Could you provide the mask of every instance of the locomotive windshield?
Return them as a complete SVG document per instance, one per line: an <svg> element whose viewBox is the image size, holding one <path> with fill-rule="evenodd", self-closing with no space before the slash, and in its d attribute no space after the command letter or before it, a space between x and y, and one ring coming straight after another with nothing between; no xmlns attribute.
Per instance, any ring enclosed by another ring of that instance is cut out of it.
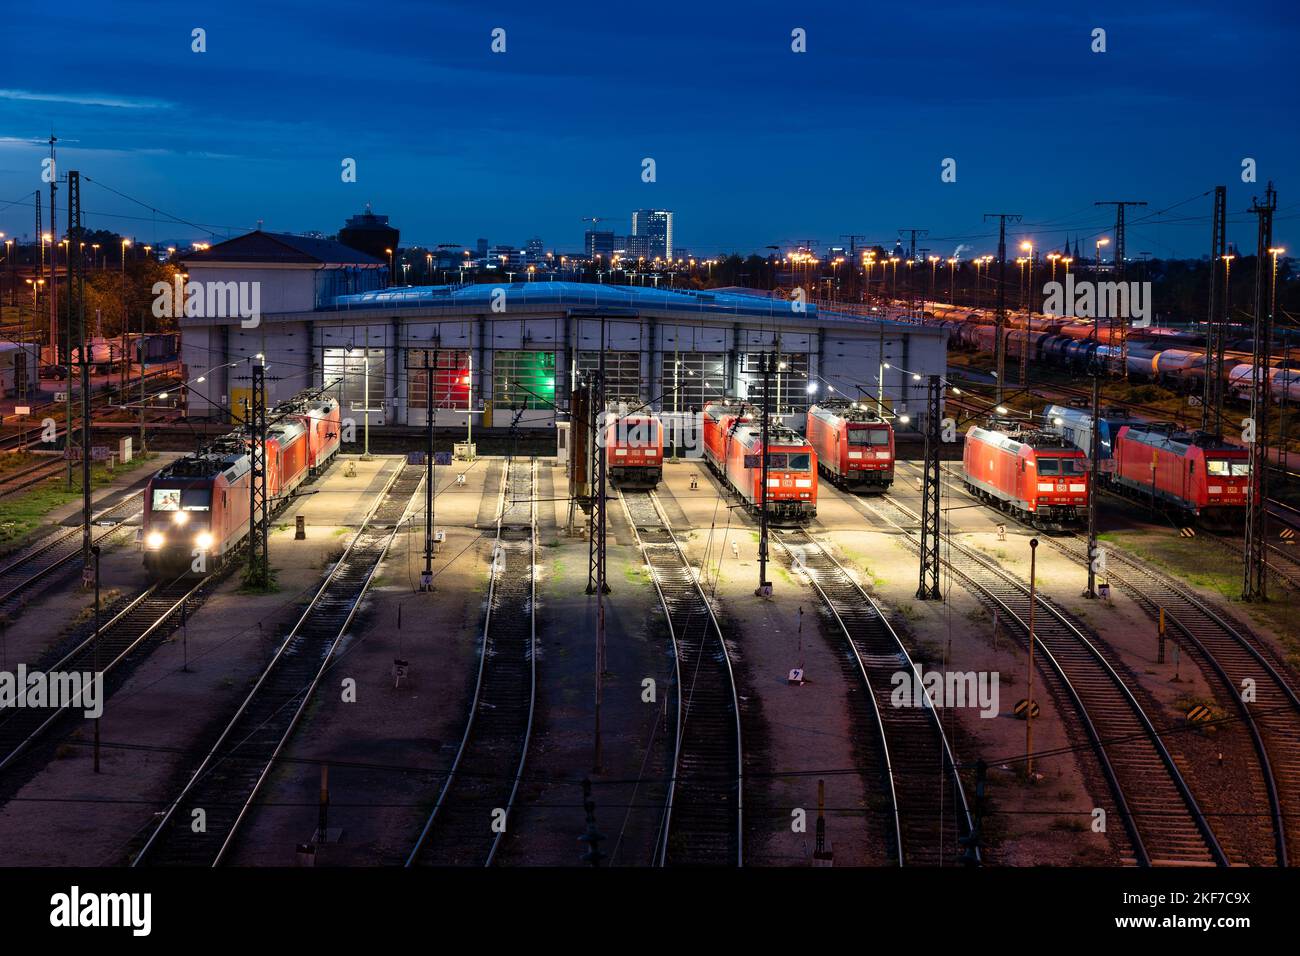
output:
<svg viewBox="0 0 1300 956"><path fill-rule="evenodd" d="M154 488L152 499L152 511L208 511L211 506L211 495L209 487L180 489L168 489Z"/></svg>
<svg viewBox="0 0 1300 956"><path fill-rule="evenodd" d="M1045 476L1081 475L1086 474L1086 462L1080 458L1056 458L1041 457L1037 458L1038 475Z"/></svg>
<svg viewBox="0 0 1300 956"><path fill-rule="evenodd" d="M768 470L797 471L807 472L810 468L811 459L809 453L768 453Z"/></svg>
<svg viewBox="0 0 1300 956"><path fill-rule="evenodd" d="M882 427L850 426L848 430L848 444L855 446L887 446L889 442L889 434L887 429Z"/></svg>
<svg viewBox="0 0 1300 956"><path fill-rule="evenodd" d="M1215 459L1206 459L1207 474L1212 476L1229 477L1244 477L1249 475L1249 462L1245 460Z"/></svg>

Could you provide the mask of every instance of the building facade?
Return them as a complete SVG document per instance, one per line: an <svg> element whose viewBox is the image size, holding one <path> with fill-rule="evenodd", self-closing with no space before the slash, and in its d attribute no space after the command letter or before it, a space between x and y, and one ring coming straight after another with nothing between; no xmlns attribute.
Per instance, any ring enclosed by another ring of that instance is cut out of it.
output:
<svg viewBox="0 0 1300 956"><path fill-rule="evenodd" d="M673 212L665 210L643 209L632 212L632 229L628 241L630 254L647 258L652 260L657 257L661 259L670 259L674 258Z"/></svg>
<svg viewBox="0 0 1300 956"><path fill-rule="evenodd" d="M346 418L369 406L371 424L422 426L425 421L430 370L434 376L436 418L439 426L463 426L472 414L475 426L547 429L566 419L570 390L578 375L597 368L604 353L607 397L642 403L663 412L690 412L722 396L761 402L765 385L757 357L765 351L778 353L778 370L767 382L771 407L797 424L810 402L823 395L874 396L883 361L885 402L914 420L924 406L924 375L945 372L947 331L919 324L818 312L815 306L735 292L686 292L640 287L537 281L450 287L414 287L340 296L327 306L264 315L257 328L245 328L237 321L187 317L182 320L182 351L188 377L206 376L205 391L190 394L190 415L227 417L247 394L250 363L265 355L271 403L309 387L329 387L339 399Z"/></svg>

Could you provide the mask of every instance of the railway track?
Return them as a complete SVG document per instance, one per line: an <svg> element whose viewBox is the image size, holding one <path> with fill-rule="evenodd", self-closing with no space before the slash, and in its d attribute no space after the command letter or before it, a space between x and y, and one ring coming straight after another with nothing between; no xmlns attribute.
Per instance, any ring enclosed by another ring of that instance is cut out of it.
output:
<svg viewBox="0 0 1300 956"><path fill-rule="evenodd" d="M1253 634L1215 610L1169 576L1111 549L1107 549L1105 574L1108 581L1120 586L1154 619L1163 608L1167 623L1219 684L1251 736L1260 764L1269 801L1278 865L1286 866L1300 844L1300 697L1295 680L1269 659L1271 654ZM1086 538L1045 538L1050 545L1086 568L1088 560ZM1242 688L1253 687L1254 701L1243 700Z"/></svg>
<svg viewBox="0 0 1300 956"><path fill-rule="evenodd" d="M1163 742L1160 729L1154 726L1120 675L1074 621L1040 594L1035 596L1034 642L1044 669L1056 683L1081 723L1132 845L1134 860L1138 865L1228 865L1227 858L1182 775ZM994 608L1023 642L1029 641L1027 621L1031 604L1028 587L989 559L949 538L944 564ZM857 505L904 533L909 543L919 548L919 515L894 501L890 495L868 501L855 500Z"/></svg>
<svg viewBox="0 0 1300 956"><path fill-rule="evenodd" d="M462 740L430 815L407 859L406 865L454 865L491 866L509 827L527 757L533 723L536 695L536 460L505 459L488 597L476 684Z"/></svg>
<svg viewBox="0 0 1300 956"><path fill-rule="evenodd" d="M183 605L196 606L198 593L208 580L184 579L152 585L99 627L99 635L91 635L58 660L41 669L47 674L98 673L107 676L118 668L129 656L151 641L160 640L170 632L169 624L179 619ZM65 714L85 710L81 705L67 706L68 701L61 701L65 706L7 708L0 711L0 773L8 768Z"/></svg>
<svg viewBox="0 0 1300 956"><path fill-rule="evenodd" d="M656 844L657 866L743 866L743 753L739 706L733 669L712 607L652 491L623 491L619 494L664 608L674 652L675 711L672 768L667 797Z"/></svg>
<svg viewBox="0 0 1300 956"><path fill-rule="evenodd" d="M1250 739L1259 768L1261 790L1266 797L1278 865L1286 865L1300 845L1300 760L1300 700L1294 679L1268 658L1272 654L1253 634L1206 603L1167 574L1134 557L1107 548L1107 578L1125 590L1154 621L1162 609L1210 684L1218 684L1222 698L1229 700ZM1086 539L1076 535L1044 535L1042 541L1086 568ZM1220 533L1208 532L1200 537L1241 557L1242 546ZM1253 681L1258 698L1249 706L1240 692L1246 679ZM953 490L969 498L969 492L948 481Z"/></svg>
<svg viewBox="0 0 1300 956"><path fill-rule="evenodd" d="M63 458L44 458L33 464L5 475L0 481L0 498L5 498L19 493L58 475L66 467Z"/></svg>
<svg viewBox="0 0 1300 956"><path fill-rule="evenodd" d="M1266 546L1267 568L1269 574L1284 587L1292 591L1300 591L1300 556L1295 553L1292 546L1279 546L1267 541ZM1245 543L1243 538L1222 532L1208 531L1199 537L1212 542L1226 554L1232 554L1240 567L1244 564Z"/></svg>
<svg viewBox="0 0 1300 956"><path fill-rule="evenodd" d="M182 790L160 813L158 822L132 861L132 866L198 865L215 867L224 861L265 780L291 736L316 687L355 616L374 575L424 479L425 466L407 465L396 471L350 543L231 720L207 752ZM193 822L200 817L204 820L203 832L194 832Z"/></svg>
<svg viewBox="0 0 1300 956"><path fill-rule="evenodd" d="M19 609L27 592L35 585L80 556L82 547L82 528L76 527L54 532L7 560L0 570L0 614L12 615ZM126 522L140 513L143 506L143 492L136 492L92 516L92 527L100 529L97 533L92 531L93 540L98 543L104 541L123 528Z"/></svg>
<svg viewBox="0 0 1300 956"><path fill-rule="evenodd" d="M943 865L957 861L958 840L971 834L974 824L953 754L943 730L941 719L927 691L921 707L896 707L891 702L895 674L906 671L919 679L920 672L893 628L875 603L837 561L804 529L778 530L773 539L790 557L795 567L805 574L843 634L863 684L884 758L883 774L886 781L892 815L893 850L899 865ZM972 862L980 863L980 851L975 847Z"/></svg>

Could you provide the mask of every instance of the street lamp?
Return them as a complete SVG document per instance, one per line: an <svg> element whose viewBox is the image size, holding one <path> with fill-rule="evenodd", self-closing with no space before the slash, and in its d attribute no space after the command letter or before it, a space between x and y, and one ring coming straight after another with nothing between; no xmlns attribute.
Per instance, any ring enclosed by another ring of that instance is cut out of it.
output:
<svg viewBox="0 0 1300 956"><path fill-rule="evenodd" d="M1099 272L1101 263L1101 251L1102 247L1109 244L1109 238L1103 237L1096 240L1096 267Z"/></svg>

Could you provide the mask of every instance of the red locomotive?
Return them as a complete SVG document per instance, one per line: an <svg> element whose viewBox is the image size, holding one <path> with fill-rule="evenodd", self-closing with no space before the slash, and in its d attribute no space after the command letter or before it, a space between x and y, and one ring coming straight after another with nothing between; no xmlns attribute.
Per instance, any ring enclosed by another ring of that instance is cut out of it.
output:
<svg viewBox="0 0 1300 956"><path fill-rule="evenodd" d="M966 435L963 456L964 485L975 495L1041 530L1063 530L1077 525L1086 512L1089 491L1087 459L1083 451L1060 435L1017 424L996 422L989 428L972 427Z"/></svg>
<svg viewBox="0 0 1300 956"><path fill-rule="evenodd" d="M736 422L752 422L757 416L756 410L751 406L738 402L712 402L705 406L702 416L703 440L703 453L707 463L720 475L724 475L727 452L727 436Z"/></svg>
<svg viewBox="0 0 1300 956"><path fill-rule="evenodd" d="M1244 514L1251 480L1248 449L1225 442L1206 432L1180 430L1169 424L1127 425L1119 431L1114 443L1112 484L1129 496L1169 506L1192 516L1216 515L1231 518L1236 514Z"/></svg>
<svg viewBox="0 0 1300 956"><path fill-rule="evenodd" d="M630 487L655 488L662 478L663 456L663 428L659 417L647 412L607 412L604 445L609 478L614 484Z"/></svg>
<svg viewBox="0 0 1300 956"><path fill-rule="evenodd" d="M769 423L767 449L767 486L766 505L769 515L798 519L815 518L817 507L817 456L812 446L791 429L775 423ZM724 484L739 494L751 511L758 511L763 502L762 469L764 449L762 424L735 414L729 426L720 436L725 455L721 474Z"/></svg>
<svg viewBox="0 0 1300 956"><path fill-rule="evenodd" d="M870 487L886 490L893 483L895 462L894 432L891 425L872 410L845 399L814 404L807 412L806 436L816 452L820 471L832 481L852 489Z"/></svg>
<svg viewBox="0 0 1300 956"><path fill-rule="evenodd" d="M154 475L146 486L142 529L145 567L156 577L213 571L248 534L250 463L248 431L240 429L219 438L195 455L177 459ZM339 450L339 404L333 400L298 396L270 411L266 444L267 490L272 510L287 500L304 480L325 468Z"/></svg>
<svg viewBox="0 0 1300 956"><path fill-rule="evenodd" d="M307 431L307 461L310 475L319 474L332 460L340 449L340 417L338 401L304 393L277 405L270 414L271 419L292 420L300 422Z"/></svg>

